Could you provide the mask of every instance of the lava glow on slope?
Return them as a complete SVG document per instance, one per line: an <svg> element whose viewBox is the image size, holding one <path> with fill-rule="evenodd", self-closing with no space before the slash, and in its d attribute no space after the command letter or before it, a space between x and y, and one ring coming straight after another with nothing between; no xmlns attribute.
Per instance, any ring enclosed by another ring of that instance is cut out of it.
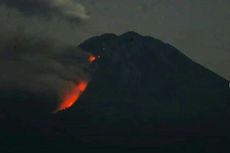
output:
<svg viewBox="0 0 230 153"><path fill-rule="evenodd" d="M84 92L88 85L88 81L81 81L73 87L63 98L63 100L55 111L53 111L53 113L57 113L57 112L70 108L76 101L77 103L77 101L83 92ZM89 62L91 63L95 62L96 58L97 60L96 56L92 55L90 55L88 59Z"/></svg>
<svg viewBox="0 0 230 153"><path fill-rule="evenodd" d="M96 60L96 56L92 55L90 55L89 58L89 62L92 63Z"/></svg>
<svg viewBox="0 0 230 153"><path fill-rule="evenodd" d="M84 92L87 87L88 83L87 81L82 81L80 82L74 87L73 88L68 94L64 96L63 100L58 107L54 112L55 113L59 111L61 111L71 107L79 98L83 92Z"/></svg>

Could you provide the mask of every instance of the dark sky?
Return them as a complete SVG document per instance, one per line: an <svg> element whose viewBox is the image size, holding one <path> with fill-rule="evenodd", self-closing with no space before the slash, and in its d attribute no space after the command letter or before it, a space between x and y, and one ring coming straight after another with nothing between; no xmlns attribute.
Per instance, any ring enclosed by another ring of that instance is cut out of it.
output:
<svg viewBox="0 0 230 153"><path fill-rule="evenodd" d="M124 32L132 30L145 35L150 35L167 42L173 45L177 48L196 61L216 72L225 78L230 79L230 36L230 12L229 8L230 4L230 0L140 0L75 0L47 0L40 2L42 0L35 0L40 5L35 5L29 0L24 1L6 0L0 0L0 23L1 33L9 32L9 35L15 35L11 33L18 33L29 34L34 36L54 38L64 44L72 45L76 45L88 38L92 36L108 32L120 34Z"/></svg>

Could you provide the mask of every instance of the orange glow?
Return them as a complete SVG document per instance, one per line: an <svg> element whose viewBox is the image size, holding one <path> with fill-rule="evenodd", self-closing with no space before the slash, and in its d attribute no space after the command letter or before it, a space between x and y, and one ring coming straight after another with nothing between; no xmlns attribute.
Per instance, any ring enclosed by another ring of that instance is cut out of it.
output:
<svg viewBox="0 0 230 153"><path fill-rule="evenodd" d="M89 58L89 62L92 63L96 60L96 56L92 55L90 55Z"/></svg>
<svg viewBox="0 0 230 153"><path fill-rule="evenodd" d="M64 110L71 107L76 101L77 103L77 101L81 95L85 90L87 88L88 82L86 81L82 81L78 83L68 94L64 96L63 100L58 107L54 112L55 113L59 111Z"/></svg>

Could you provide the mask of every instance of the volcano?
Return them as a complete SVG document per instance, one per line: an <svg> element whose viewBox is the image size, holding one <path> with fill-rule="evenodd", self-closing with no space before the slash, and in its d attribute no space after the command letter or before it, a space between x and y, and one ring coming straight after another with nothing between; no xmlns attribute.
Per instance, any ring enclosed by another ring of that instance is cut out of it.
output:
<svg viewBox="0 0 230 153"><path fill-rule="evenodd" d="M171 121L184 120L188 121L188 118L192 120L207 118L213 119L228 112L229 106L230 91L228 86L229 82L202 66L196 63L184 55L174 47L159 40L146 36L142 36L134 32L129 32L119 36L112 34L105 34L101 36L92 38L82 43L79 47L101 57L92 66L94 70L93 77L89 88L82 99L89 102L80 102L81 106L88 106L92 105L92 110L106 112L105 118L109 117L114 110L119 114L116 118L120 121L124 119L122 116L132 115L136 116L142 120L149 121L153 119L160 121L162 119ZM91 109L87 108L88 112Z"/></svg>
<svg viewBox="0 0 230 153"><path fill-rule="evenodd" d="M109 146L113 145L130 146L143 146L189 144L197 145L202 144L205 146L212 144L224 144L229 137L228 130L230 127L229 121L230 117L230 96L229 81L225 79L190 59L174 47L157 39L147 36L143 36L134 32L128 32L121 35L109 34L105 34L91 38L79 45L79 47L95 56L89 70L92 76L87 88L82 94L77 103L67 110L59 112L51 117L48 124L42 126L49 126L50 133L58 133L55 138L61 138L60 141L54 141L61 144L63 140L75 145L80 144L98 146Z"/></svg>
<svg viewBox="0 0 230 153"><path fill-rule="evenodd" d="M198 141L212 142L214 138L222 140L228 137L225 130L229 128L230 106L230 90L228 86L228 81L192 60L183 54L174 47L161 41L148 36L142 36L134 32L128 32L119 36L112 34L106 34L91 38L78 46L96 57L98 57L91 66L92 78L87 89L79 100L77 104L67 111L62 112L57 116L62 116L63 125L69 125L68 130L73 131L77 129L83 139L90 143L104 145L109 145L114 144L119 145L123 144L134 145L150 145L165 143L190 141L191 139L195 142ZM76 122L78 122L79 126L75 126Z"/></svg>

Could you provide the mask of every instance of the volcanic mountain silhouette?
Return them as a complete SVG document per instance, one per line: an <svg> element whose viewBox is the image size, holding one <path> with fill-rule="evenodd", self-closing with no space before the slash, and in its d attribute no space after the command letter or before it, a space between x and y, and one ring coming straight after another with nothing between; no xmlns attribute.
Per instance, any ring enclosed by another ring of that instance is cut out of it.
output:
<svg viewBox="0 0 230 153"><path fill-rule="evenodd" d="M69 131L76 130L75 122L79 122L78 130L84 135L90 136L86 138L86 140L103 144L151 144L170 141L172 139L162 139L162 137L172 137L173 140L190 136L194 134L200 136L215 134L219 136L225 135L223 131L230 125L228 124L230 108L230 90L228 86L228 81L193 61L172 46L161 41L148 36L142 36L134 32L128 32L119 36L112 34L106 34L94 37L82 43L79 47L99 57L93 64L91 68L92 72L92 79L87 89L78 102L72 108L57 115L62 117L63 124L69 125L75 129L69 128Z"/></svg>
<svg viewBox="0 0 230 153"><path fill-rule="evenodd" d="M218 75L214 73L187 57L175 48L168 44L148 36L142 36L134 32L128 32L119 36L112 34L104 34L100 36L92 37L78 46L98 57L91 66L90 70L92 74L92 78L86 90L75 105L69 109L53 115L41 127L47 129L49 135L55 136L55 142L61 145L66 144L75 146L79 144L104 146L109 145L136 146L152 146L158 144L185 144L193 142L193 144L207 144L226 143L229 136L228 134L230 113L230 95L229 82Z"/></svg>

